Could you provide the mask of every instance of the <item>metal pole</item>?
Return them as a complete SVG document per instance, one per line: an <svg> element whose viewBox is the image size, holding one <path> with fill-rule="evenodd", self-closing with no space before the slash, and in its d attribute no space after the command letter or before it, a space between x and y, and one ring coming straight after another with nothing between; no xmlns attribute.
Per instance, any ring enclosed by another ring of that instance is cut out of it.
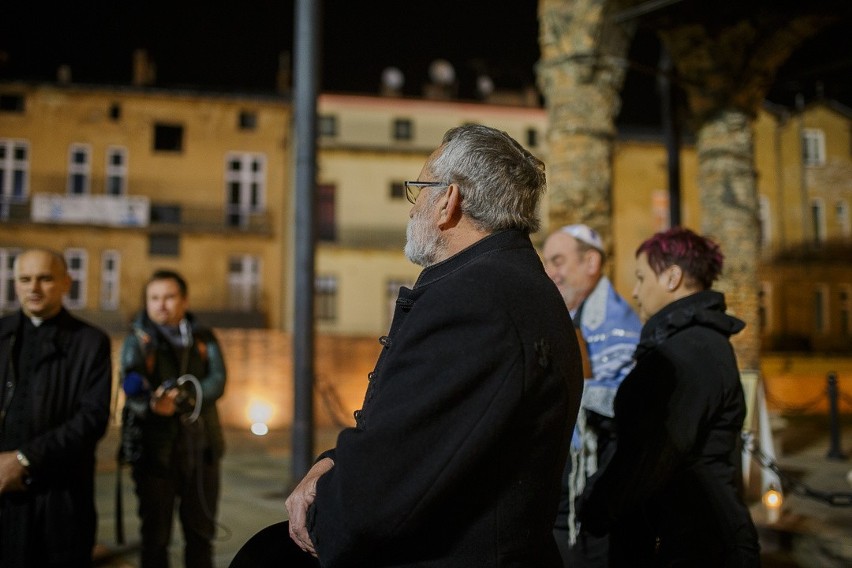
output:
<svg viewBox="0 0 852 568"><path fill-rule="evenodd" d="M295 8L294 112L296 162L295 167L295 251L294 284L295 291L293 337L294 389L294 411L292 437L292 478L295 485L310 469L314 457L313 442L314 322L313 295L315 271L314 244L315 240L314 217L315 204L314 195L316 176L316 102L319 80L319 3L314 0L297 0Z"/></svg>
<svg viewBox="0 0 852 568"><path fill-rule="evenodd" d="M673 65L670 55L664 46L661 46L661 51L659 63L658 86L660 92L661 114L667 157L667 174L669 201L669 227L675 227L681 225L680 155L679 157L680 143L679 129L677 117L677 109L674 99L674 87L670 77L673 72Z"/></svg>
<svg viewBox="0 0 852 568"><path fill-rule="evenodd" d="M826 458L845 460L846 458L841 449L840 421L838 407L838 390L836 373L830 371L827 376L828 385L827 390L829 403L830 419L830 439L831 445Z"/></svg>

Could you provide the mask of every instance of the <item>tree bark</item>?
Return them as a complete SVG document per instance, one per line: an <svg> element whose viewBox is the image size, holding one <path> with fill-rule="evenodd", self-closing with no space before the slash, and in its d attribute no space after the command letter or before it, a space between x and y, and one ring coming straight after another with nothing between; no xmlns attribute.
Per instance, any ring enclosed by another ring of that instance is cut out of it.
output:
<svg viewBox="0 0 852 568"><path fill-rule="evenodd" d="M697 149L699 164L699 186L701 190L702 222L700 231L718 242L725 256L723 277L716 287L725 293L730 312L746 322L746 329L732 338L737 353L740 367L746 369L758 369L760 339L758 309L759 282L757 273L759 256L759 227L752 125L749 116L743 111L736 109L725 109L706 119L698 130Z"/></svg>
<svg viewBox="0 0 852 568"><path fill-rule="evenodd" d="M687 95L691 120L697 133L697 147L702 214L701 231L719 242L726 257L723 278L717 287L726 293L729 310L746 322L746 329L732 339L742 369L759 369L760 344L759 299L759 223L754 162L752 123L778 68L801 43L831 21L831 17L820 13L810 14L803 8L799 15L761 11L709 26L710 14L694 22L662 24L658 33L672 57L680 83Z"/></svg>
<svg viewBox="0 0 852 568"><path fill-rule="evenodd" d="M539 0L541 60L538 69L539 81L549 115L548 142L549 146L548 167L549 210L547 229L552 230L565 224L583 222L600 232L607 246L611 248L611 227L612 207L611 198L613 146L616 132L614 123L621 106L620 94L626 71L626 57L635 29L635 23L615 24L608 16L630 2L617 0Z"/></svg>

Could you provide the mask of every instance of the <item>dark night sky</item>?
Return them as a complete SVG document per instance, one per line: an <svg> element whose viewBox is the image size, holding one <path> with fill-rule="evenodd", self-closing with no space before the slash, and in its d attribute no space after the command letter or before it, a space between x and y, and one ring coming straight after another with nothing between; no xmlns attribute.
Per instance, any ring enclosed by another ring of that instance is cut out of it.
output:
<svg viewBox="0 0 852 568"><path fill-rule="evenodd" d="M0 78L53 80L60 65L70 65L74 82L129 84L133 49L146 47L157 65L157 85L165 87L194 87L260 92L274 89L279 52L293 50L293 0L196 0L102 1L65 3L49 9L34 2L17 2L4 8L4 16L0 21L0 50L8 53L5 61L0 60ZM455 68L461 97L474 98L476 76L486 72L498 88L515 88L535 82L534 66L539 57L537 13L537 0L496 1L452 0L328 0L324 2L322 40L323 58L321 88L326 91L351 92L377 92L382 70L393 65L405 73L405 94L417 94L428 79L428 64L439 57L450 61ZM825 95L852 106L852 51L849 40L850 24L846 20L809 42L780 71L769 100L791 106L798 91L812 99L818 81L823 81ZM655 78L633 69L625 86L623 115L639 122L654 122L659 116L649 98L655 94ZM646 66L654 66L659 55L655 37L641 28L630 54L630 59Z"/></svg>

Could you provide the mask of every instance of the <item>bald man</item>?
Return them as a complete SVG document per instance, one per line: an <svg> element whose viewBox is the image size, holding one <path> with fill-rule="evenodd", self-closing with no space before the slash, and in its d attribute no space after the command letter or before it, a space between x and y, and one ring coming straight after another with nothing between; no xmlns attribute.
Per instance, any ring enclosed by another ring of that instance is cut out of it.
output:
<svg viewBox="0 0 852 568"><path fill-rule="evenodd" d="M20 308L18 312L0 319L0 566L11 568L36 566L48 568L74 568L91 566L96 533L96 516L94 498L95 449L108 424L111 390L111 354L109 338L104 332L71 316L62 306L62 297L70 289L71 281L64 258L59 253L44 249L30 249L18 255L14 264L14 285Z"/></svg>

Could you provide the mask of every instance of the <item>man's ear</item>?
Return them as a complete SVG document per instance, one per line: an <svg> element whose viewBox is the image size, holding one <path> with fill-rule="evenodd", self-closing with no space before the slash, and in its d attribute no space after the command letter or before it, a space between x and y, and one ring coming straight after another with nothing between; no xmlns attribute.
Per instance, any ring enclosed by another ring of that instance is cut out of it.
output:
<svg viewBox="0 0 852 568"><path fill-rule="evenodd" d="M439 224L439 228L443 230L456 226L462 218L461 195L458 185L454 184L450 184L444 195L441 199L441 205Z"/></svg>
<svg viewBox="0 0 852 568"><path fill-rule="evenodd" d="M588 270L590 274L597 274L601 270L602 260L602 255L598 251L589 249L586 253L586 261Z"/></svg>

